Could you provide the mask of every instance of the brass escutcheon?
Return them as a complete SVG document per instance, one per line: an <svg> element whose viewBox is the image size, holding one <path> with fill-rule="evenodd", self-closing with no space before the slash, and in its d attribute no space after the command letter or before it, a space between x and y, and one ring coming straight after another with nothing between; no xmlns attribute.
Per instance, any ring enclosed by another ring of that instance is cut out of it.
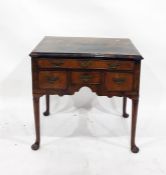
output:
<svg viewBox="0 0 166 175"><path fill-rule="evenodd" d="M81 60L80 65L81 67L85 68L89 67L92 63L92 61L86 60L82 61Z"/></svg>
<svg viewBox="0 0 166 175"><path fill-rule="evenodd" d="M87 82L93 78L92 75L86 74L84 74L80 76L80 78L83 82Z"/></svg>
<svg viewBox="0 0 166 175"><path fill-rule="evenodd" d="M113 78L112 80L117 84L122 84L127 80L124 78Z"/></svg>
<svg viewBox="0 0 166 175"><path fill-rule="evenodd" d="M59 77L47 77L47 81L51 84L52 84L59 80Z"/></svg>
<svg viewBox="0 0 166 175"><path fill-rule="evenodd" d="M58 61L60 62L52 62L52 66L56 68L60 67L65 63L62 61Z"/></svg>
<svg viewBox="0 0 166 175"><path fill-rule="evenodd" d="M114 70L118 68L119 65L120 67L120 64L118 63L110 63L109 62L108 67L110 70Z"/></svg>

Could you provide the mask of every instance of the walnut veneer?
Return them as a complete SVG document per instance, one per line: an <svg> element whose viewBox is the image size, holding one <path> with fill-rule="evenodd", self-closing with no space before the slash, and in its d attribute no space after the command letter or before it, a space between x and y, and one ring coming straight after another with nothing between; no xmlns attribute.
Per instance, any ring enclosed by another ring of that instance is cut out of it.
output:
<svg viewBox="0 0 166 175"><path fill-rule="evenodd" d="M131 98L132 102L131 145L131 151L135 153L139 151L139 150L135 143L136 125L139 94L140 69L142 57L129 39L109 38L97 38L75 37L45 37L31 53L32 63L33 94L36 136L36 140L32 147L33 150L37 150L40 145L40 126L39 103L40 96L46 95L46 110L43 115L49 115L49 95L70 95L77 91L84 86L88 87L99 96L109 96L107 97L118 96L123 97L123 117L127 118L126 107L127 98Z"/></svg>

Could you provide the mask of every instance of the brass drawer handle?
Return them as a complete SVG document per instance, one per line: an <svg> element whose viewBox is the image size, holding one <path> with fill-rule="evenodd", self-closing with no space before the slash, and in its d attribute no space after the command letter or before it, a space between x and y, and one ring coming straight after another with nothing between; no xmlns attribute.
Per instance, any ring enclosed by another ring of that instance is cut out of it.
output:
<svg viewBox="0 0 166 175"><path fill-rule="evenodd" d="M122 84L127 80L124 78L113 78L112 80L117 84Z"/></svg>
<svg viewBox="0 0 166 175"><path fill-rule="evenodd" d="M86 61L81 61L80 64L81 67L85 68L89 67L92 63L92 61L88 61L90 60Z"/></svg>
<svg viewBox="0 0 166 175"><path fill-rule="evenodd" d="M121 65L118 63L109 63L108 66L108 68L112 70L117 69L118 65L119 66Z"/></svg>
<svg viewBox="0 0 166 175"><path fill-rule="evenodd" d="M83 82L87 82L91 80L93 78L92 75L86 74L84 74L80 76L80 78Z"/></svg>
<svg viewBox="0 0 166 175"><path fill-rule="evenodd" d="M59 77L47 77L47 81L51 84L52 84L59 80Z"/></svg>
<svg viewBox="0 0 166 175"><path fill-rule="evenodd" d="M63 62L54 62L53 61L52 66L56 68L60 67L65 63Z"/></svg>

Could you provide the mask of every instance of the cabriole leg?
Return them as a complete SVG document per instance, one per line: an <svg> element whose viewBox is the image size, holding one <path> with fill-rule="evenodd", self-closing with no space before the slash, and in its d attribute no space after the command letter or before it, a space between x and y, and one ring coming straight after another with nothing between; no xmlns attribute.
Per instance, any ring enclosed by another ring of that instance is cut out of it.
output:
<svg viewBox="0 0 166 175"><path fill-rule="evenodd" d="M35 127L36 139L35 143L31 146L32 150L38 150L40 146L40 113L39 104L40 96L38 95L33 95L33 101L34 111L34 115Z"/></svg>
<svg viewBox="0 0 166 175"><path fill-rule="evenodd" d="M132 118L131 133L131 151L134 153L138 153L139 152L139 148L136 146L135 142L136 128L137 118L138 104L138 100L139 102L138 98L136 99L132 99Z"/></svg>

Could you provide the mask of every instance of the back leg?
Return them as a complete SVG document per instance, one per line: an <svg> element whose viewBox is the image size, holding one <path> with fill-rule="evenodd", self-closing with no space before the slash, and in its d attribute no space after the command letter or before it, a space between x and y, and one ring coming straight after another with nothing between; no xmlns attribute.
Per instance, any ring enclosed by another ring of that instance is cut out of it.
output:
<svg viewBox="0 0 166 175"><path fill-rule="evenodd" d="M129 116L130 115L126 113L127 99L127 97L123 97L123 115L121 115L125 118L128 118Z"/></svg>
<svg viewBox="0 0 166 175"><path fill-rule="evenodd" d="M50 114L50 97L47 93L46 98L46 111L42 114L45 116L49 116Z"/></svg>

